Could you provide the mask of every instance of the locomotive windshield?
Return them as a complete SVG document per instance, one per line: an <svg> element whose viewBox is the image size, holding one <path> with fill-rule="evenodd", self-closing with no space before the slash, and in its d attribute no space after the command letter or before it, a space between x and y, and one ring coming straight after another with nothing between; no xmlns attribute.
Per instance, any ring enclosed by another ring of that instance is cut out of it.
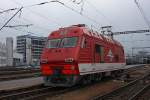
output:
<svg viewBox="0 0 150 100"><path fill-rule="evenodd" d="M49 39L46 47L49 48L57 48L59 46L61 39L51 39L50 41Z"/></svg>
<svg viewBox="0 0 150 100"><path fill-rule="evenodd" d="M60 47L74 47L76 45L77 41L77 37L73 37L69 38L63 38L61 42Z"/></svg>
<svg viewBox="0 0 150 100"><path fill-rule="evenodd" d="M58 39L52 39L48 40L46 47L49 48L58 48L61 47L59 48L71 47L75 47L77 43L77 39L79 38L75 37L66 37L68 38Z"/></svg>

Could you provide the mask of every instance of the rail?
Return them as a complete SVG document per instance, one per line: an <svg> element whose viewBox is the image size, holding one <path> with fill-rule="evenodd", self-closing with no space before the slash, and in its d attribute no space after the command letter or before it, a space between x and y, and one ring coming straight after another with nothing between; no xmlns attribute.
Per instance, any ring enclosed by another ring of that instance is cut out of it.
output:
<svg viewBox="0 0 150 100"><path fill-rule="evenodd" d="M129 98L129 100L138 100L138 98L140 98L140 96L142 96L143 94L146 93L147 91L150 90L150 84L149 84L143 87L140 91L138 91L136 94L131 97L131 98ZM145 97L142 100L144 99L144 100L148 100L149 98ZM140 99L139 99L140 100Z"/></svg>
<svg viewBox="0 0 150 100"><path fill-rule="evenodd" d="M59 95L67 92L72 91L79 88L79 86L68 88L58 87L60 88L52 87L48 87L40 86L38 87L25 90L27 89L20 90L22 91L18 90L15 90L4 93L2 93L4 92L0 93L0 100L34 100L32 99L36 100L38 99L43 100L43 97L47 97L46 96L50 97Z"/></svg>
<svg viewBox="0 0 150 100"><path fill-rule="evenodd" d="M141 88L142 90L145 86L150 84L149 80L150 74L150 72L147 73L147 74L142 77L131 82L125 85L114 90L109 93L103 95L99 95L95 97L94 97L90 100L128 100L131 98L135 98L131 96L141 93L138 91L141 91ZM132 100L134 100L134 99L130 99Z"/></svg>

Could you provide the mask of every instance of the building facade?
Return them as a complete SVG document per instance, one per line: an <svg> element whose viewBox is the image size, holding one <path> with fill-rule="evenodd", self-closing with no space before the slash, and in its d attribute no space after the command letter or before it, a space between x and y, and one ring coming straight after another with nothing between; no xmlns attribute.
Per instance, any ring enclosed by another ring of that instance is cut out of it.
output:
<svg viewBox="0 0 150 100"><path fill-rule="evenodd" d="M11 37L7 37L6 40L6 45L7 59L7 66L13 66L13 38Z"/></svg>
<svg viewBox="0 0 150 100"><path fill-rule="evenodd" d="M17 53L14 49L13 56L13 66L20 66L24 65L23 60L23 55L19 53Z"/></svg>
<svg viewBox="0 0 150 100"><path fill-rule="evenodd" d="M38 64L39 62L40 57L41 53L42 50L44 46L47 39L46 37L40 37L29 35L24 35L20 36L17 36L17 48L16 48L18 53L24 54L23 55L23 59L24 63L29 64L27 65L32 64Z"/></svg>
<svg viewBox="0 0 150 100"><path fill-rule="evenodd" d="M7 66L7 54L6 45L5 44L0 42L0 67L3 66Z"/></svg>

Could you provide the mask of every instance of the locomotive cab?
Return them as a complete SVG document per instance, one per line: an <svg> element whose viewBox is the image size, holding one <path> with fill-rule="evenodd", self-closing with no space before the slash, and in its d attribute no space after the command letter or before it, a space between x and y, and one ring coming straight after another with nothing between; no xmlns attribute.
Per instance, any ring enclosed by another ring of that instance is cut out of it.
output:
<svg viewBox="0 0 150 100"><path fill-rule="evenodd" d="M79 34L73 34L73 33L68 31L68 32L62 35L61 32L63 31L64 33L64 30L60 30L62 31L52 32L50 36L49 36L44 49L41 56L41 62L40 60L41 70L44 77L45 85L49 86L71 86L75 84L78 80L79 71L78 66L78 56L80 48L81 40L81 36L80 38Z"/></svg>

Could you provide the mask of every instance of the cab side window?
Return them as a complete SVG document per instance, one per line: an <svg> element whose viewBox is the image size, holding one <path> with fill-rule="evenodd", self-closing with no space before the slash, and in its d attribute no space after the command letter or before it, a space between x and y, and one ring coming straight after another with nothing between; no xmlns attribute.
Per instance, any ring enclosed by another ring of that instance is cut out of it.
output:
<svg viewBox="0 0 150 100"><path fill-rule="evenodd" d="M104 63L104 47L100 45L96 44L95 45L95 53L99 55L100 59L100 63Z"/></svg>
<svg viewBox="0 0 150 100"><path fill-rule="evenodd" d="M81 48L86 48L87 42L85 38L86 37L83 37L81 43Z"/></svg>
<svg viewBox="0 0 150 100"><path fill-rule="evenodd" d="M95 45L95 52L100 54L101 50L100 49L100 45L96 44Z"/></svg>

